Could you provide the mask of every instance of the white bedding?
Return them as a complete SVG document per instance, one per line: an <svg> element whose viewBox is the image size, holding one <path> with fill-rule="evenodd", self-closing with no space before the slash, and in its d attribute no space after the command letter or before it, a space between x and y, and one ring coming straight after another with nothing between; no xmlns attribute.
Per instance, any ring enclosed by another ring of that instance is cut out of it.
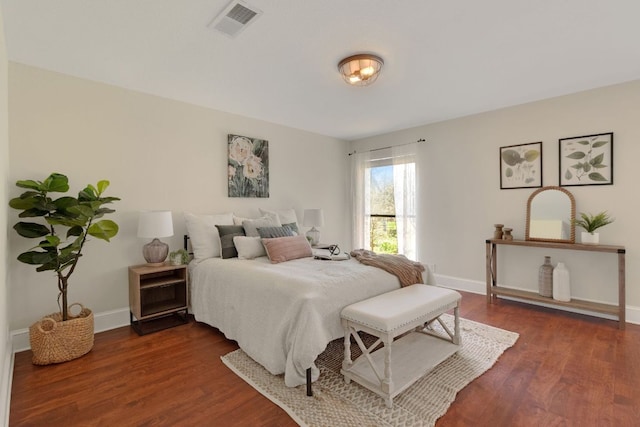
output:
<svg viewBox="0 0 640 427"><path fill-rule="evenodd" d="M339 261L324 261L305 258L272 265L267 257L261 257L253 260L211 258L190 265L191 289L190 299L193 312L197 320L218 328L227 338L235 340L246 353L273 374L284 374L286 385L292 387L306 383L305 372L307 368L312 367L312 380L316 380L319 373L313 362L330 341L344 336L340 321L340 311L347 305L400 287L398 278L378 268L362 265L357 260Z"/></svg>

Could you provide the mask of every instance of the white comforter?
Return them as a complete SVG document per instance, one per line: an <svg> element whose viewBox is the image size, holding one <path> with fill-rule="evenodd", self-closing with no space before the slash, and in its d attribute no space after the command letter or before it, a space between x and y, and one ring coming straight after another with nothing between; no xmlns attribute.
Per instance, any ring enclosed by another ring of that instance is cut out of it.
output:
<svg viewBox="0 0 640 427"><path fill-rule="evenodd" d="M343 333L340 321L340 311L347 305L400 287L398 278L378 268L362 265L357 260L339 261L324 261L307 258L272 265L266 256L252 260L210 258L190 266L191 282L191 306L196 319L219 329L227 338L235 340L246 353L273 374L284 374L286 385L292 387L306 383L305 370L311 366L313 381L317 379L319 372L313 362L331 340L342 337Z"/></svg>

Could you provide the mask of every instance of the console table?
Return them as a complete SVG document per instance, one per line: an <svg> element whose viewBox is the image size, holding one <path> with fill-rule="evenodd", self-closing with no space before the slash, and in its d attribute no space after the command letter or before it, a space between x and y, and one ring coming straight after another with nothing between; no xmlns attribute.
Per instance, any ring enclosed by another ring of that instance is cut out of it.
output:
<svg viewBox="0 0 640 427"><path fill-rule="evenodd" d="M595 245L515 240L508 240L486 239L486 288L487 302L492 303L500 295L526 300L539 302L564 307L569 307L617 316L620 329L625 329L625 299L626 295L625 286L625 246ZM549 297L544 297L535 292L526 291L497 285L497 245L508 246L518 246L594 252L618 253L618 305L598 303L574 299L568 302L561 302Z"/></svg>

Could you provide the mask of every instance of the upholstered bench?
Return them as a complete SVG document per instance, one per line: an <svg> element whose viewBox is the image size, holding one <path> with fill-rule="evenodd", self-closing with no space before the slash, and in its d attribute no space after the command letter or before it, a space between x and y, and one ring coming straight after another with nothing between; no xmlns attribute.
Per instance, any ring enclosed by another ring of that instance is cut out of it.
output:
<svg viewBox="0 0 640 427"><path fill-rule="evenodd" d="M347 383L353 380L384 398L387 407L392 407L392 399L460 348L461 343L459 325L459 307L461 296L457 291L429 285L416 284L373 297L345 307L341 312L342 324L345 332L344 343L344 359L341 371ZM454 333L443 323L439 316L454 308ZM352 335L363 354L353 362L351 359L351 339ZM357 331L363 331L378 338L375 342L367 348ZM431 328L434 321L440 322L444 333L437 333ZM382 343L383 347L376 349Z"/></svg>

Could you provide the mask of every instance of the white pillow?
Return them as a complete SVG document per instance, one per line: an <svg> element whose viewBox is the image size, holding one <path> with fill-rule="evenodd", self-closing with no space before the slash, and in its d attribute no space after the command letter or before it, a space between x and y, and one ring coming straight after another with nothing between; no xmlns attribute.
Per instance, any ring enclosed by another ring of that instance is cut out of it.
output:
<svg viewBox="0 0 640 427"><path fill-rule="evenodd" d="M215 225L233 225L233 214L229 213L213 215L198 215L185 212L184 214L187 231L190 239L195 261L215 257L221 257L221 252L219 234Z"/></svg>
<svg viewBox="0 0 640 427"><path fill-rule="evenodd" d="M251 237L259 237L260 235L256 228L263 227L278 227L282 225L277 218L269 217L265 216L257 219L250 219L242 221L242 225L245 231L245 235Z"/></svg>
<svg viewBox="0 0 640 427"><path fill-rule="evenodd" d="M266 210L259 208L261 215L265 216L273 216L277 217L281 224L283 224L298 223L296 213L294 209Z"/></svg>
<svg viewBox="0 0 640 427"><path fill-rule="evenodd" d="M242 225L242 223L244 220L248 220L252 218L241 217L237 216L234 214L233 215L233 221L234 225Z"/></svg>
<svg viewBox="0 0 640 427"><path fill-rule="evenodd" d="M260 237L234 236L233 241L237 251L239 259L253 259L262 256L266 256L266 252L262 243Z"/></svg>

